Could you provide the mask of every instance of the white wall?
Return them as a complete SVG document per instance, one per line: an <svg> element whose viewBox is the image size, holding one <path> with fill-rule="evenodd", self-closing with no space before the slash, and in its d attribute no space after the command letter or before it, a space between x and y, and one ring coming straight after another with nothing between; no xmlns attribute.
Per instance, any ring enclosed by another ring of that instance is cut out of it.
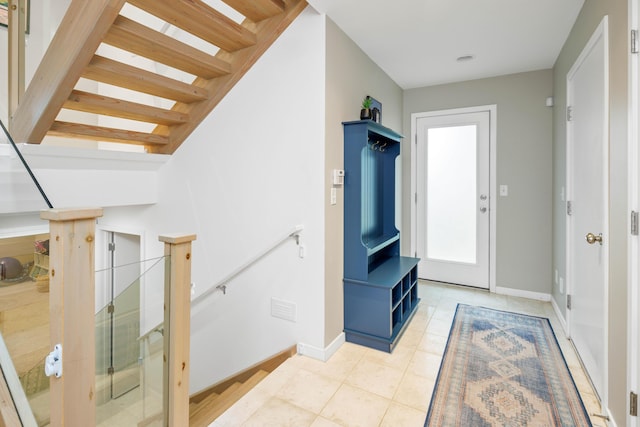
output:
<svg viewBox="0 0 640 427"><path fill-rule="evenodd" d="M228 285L227 294L215 293L192 311L191 391L196 392L297 343L323 348L324 310L324 130L324 18L308 8L283 34L173 156L160 172L159 201L156 205L142 208L108 208L100 222L102 226L146 229L146 253L148 257L161 254L162 247L157 241L157 234L181 232L198 234L193 246L193 280L197 296L299 224L304 225L302 241L306 249L306 258L300 259L295 242L289 240ZM297 303L297 323L270 317L271 296Z"/></svg>
<svg viewBox="0 0 640 427"><path fill-rule="evenodd" d="M111 206L141 205L155 203L158 199L158 176L157 171L171 156L89 150L38 145L19 144L18 148L27 162L48 198L55 208L65 207L92 206L106 207ZM6 144L0 144L0 214L28 212L37 212L48 207L12 147Z"/></svg>

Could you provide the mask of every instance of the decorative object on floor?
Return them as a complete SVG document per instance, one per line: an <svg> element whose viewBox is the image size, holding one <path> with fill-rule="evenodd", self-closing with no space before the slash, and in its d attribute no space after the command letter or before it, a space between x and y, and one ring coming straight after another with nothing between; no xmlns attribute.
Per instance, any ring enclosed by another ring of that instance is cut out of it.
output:
<svg viewBox="0 0 640 427"><path fill-rule="evenodd" d="M555 426L559 425L592 426L589 418L564 359L548 319L459 304L456 313L427 416L425 426Z"/></svg>

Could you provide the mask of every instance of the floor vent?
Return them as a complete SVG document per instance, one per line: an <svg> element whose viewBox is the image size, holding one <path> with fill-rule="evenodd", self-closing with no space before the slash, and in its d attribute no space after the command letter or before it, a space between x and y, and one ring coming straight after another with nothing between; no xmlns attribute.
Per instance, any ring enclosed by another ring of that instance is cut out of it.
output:
<svg viewBox="0 0 640 427"><path fill-rule="evenodd" d="M271 303L271 316L294 322L296 322L296 316L297 308L296 303L279 299L272 296Z"/></svg>

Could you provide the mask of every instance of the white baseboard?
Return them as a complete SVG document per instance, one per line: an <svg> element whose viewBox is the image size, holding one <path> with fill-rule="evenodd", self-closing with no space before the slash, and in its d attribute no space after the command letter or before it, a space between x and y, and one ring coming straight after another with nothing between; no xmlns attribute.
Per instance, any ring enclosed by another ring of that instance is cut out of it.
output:
<svg viewBox="0 0 640 427"><path fill-rule="evenodd" d="M501 287L495 287L495 293L505 295L525 298L548 302L551 301L551 295L546 293L542 293L523 290L511 288Z"/></svg>
<svg viewBox="0 0 640 427"><path fill-rule="evenodd" d="M344 332L338 335L326 348L320 348L310 345L302 343L298 343L297 348L298 354L304 355L319 360L323 361L327 361L345 342L345 336Z"/></svg>
<svg viewBox="0 0 640 427"><path fill-rule="evenodd" d="M555 299L551 297L551 304L553 308L557 318L559 321L563 329L564 333L568 336L568 329L566 321Z"/></svg>

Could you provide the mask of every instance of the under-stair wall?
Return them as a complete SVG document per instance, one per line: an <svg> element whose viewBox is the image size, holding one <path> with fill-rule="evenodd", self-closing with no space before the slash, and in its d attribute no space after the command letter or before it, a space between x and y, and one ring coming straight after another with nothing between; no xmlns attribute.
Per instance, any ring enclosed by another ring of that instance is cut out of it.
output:
<svg viewBox="0 0 640 427"><path fill-rule="evenodd" d="M324 18L309 7L291 25L180 148L158 172L158 202L150 206L106 207L98 226L130 233L144 229L143 246L146 259L157 255L160 246L154 237L160 229L192 232L199 237L193 244L193 265L192 276L196 297L297 225L304 225L300 243L305 247L305 257L300 259L298 246L290 239L228 285L226 296L217 291L192 311L191 394L204 389L298 343L323 349L324 261L323 189L324 185ZM296 303L298 317L293 321L271 317L271 297ZM248 105L255 105L255 112L246 112Z"/></svg>

